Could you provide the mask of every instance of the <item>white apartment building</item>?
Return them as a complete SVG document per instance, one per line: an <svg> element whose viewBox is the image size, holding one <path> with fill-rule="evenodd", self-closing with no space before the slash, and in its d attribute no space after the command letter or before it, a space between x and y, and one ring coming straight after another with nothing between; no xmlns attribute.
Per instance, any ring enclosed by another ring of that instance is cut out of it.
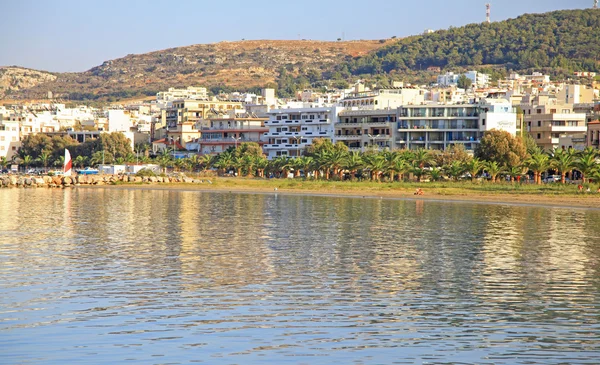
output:
<svg viewBox="0 0 600 365"><path fill-rule="evenodd" d="M472 85L473 85L479 88L484 88L488 86L491 80L490 75L475 71L469 71L464 74L464 75L472 81Z"/></svg>
<svg viewBox="0 0 600 365"><path fill-rule="evenodd" d="M4 157L8 160L11 160L13 156L17 154L20 147L20 127L18 121L9 121L5 120L0 123L0 158Z"/></svg>
<svg viewBox="0 0 600 365"><path fill-rule="evenodd" d="M484 132L493 129L498 129L507 131L514 135L516 131L516 114L508 101L502 99L492 100L487 99L475 104L434 104L404 106L398 109L398 126L395 143L396 148L416 149L421 148L443 150L454 144L463 144L466 150L474 150L482 137Z"/></svg>
<svg viewBox="0 0 600 365"><path fill-rule="evenodd" d="M129 112L122 110L107 110L106 114L108 121L108 125L107 132L130 132L133 125Z"/></svg>
<svg viewBox="0 0 600 365"><path fill-rule="evenodd" d="M469 71L463 74L456 74L452 72L448 72L443 75L438 75L437 80L438 85L445 86L457 86L459 78L463 75L470 79L473 86L481 88L489 86L490 80L490 75L486 74L475 71Z"/></svg>
<svg viewBox="0 0 600 365"><path fill-rule="evenodd" d="M163 103L179 99L197 99L204 100L208 99L207 89L203 87L196 87L190 86L185 89L169 88L168 91L158 92L156 96L157 103Z"/></svg>
<svg viewBox="0 0 600 365"><path fill-rule="evenodd" d="M344 107L353 110L394 109L403 105L412 104L422 104L425 100L425 90L412 87L399 87L395 88L378 89L373 91L366 91L349 93L345 98L340 101L340 105Z"/></svg>
<svg viewBox="0 0 600 365"><path fill-rule="evenodd" d="M267 140L262 149L270 160L280 156L296 157L301 156L309 145L311 145L314 138L327 138L333 140L334 130L334 125L342 108L338 106L324 107L311 107L280 109L273 109L268 114L269 119L265 122L265 126L269 128L269 131L265 133L263 138Z"/></svg>

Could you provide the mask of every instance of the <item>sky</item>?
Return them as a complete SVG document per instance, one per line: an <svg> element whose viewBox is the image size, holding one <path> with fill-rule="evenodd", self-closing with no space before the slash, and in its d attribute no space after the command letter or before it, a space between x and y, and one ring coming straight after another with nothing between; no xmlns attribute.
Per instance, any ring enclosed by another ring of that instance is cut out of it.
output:
<svg viewBox="0 0 600 365"><path fill-rule="evenodd" d="M334 41L338 38L348 40L389 38L393 36L403 37L422 33L426 29L445 29L485 21L485 3L491 2L491 20L497 21L513 18L525 13L538 13L562 9L591 8L594 0L428 0L372 0L368 1L348 0L276 0L230 1L182 0L176 1L134 0L0 0L1 23L0 40L0 66L18 66L54 72L81 72L115 58L181 46L247 39L305 39Z"/></svg>

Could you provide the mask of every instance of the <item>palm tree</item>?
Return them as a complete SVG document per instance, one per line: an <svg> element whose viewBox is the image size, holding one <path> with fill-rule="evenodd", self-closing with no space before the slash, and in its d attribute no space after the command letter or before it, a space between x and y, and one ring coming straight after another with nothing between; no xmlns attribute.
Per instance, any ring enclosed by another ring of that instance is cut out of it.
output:
<svg viewBox="0 0 600 365"><path fill-rule="evenodd" d="M85 165L87 161L87 157L82 155L78 155L73 161L74 165L80 167L78 168L83 168Z"/></svg>
<svg viewBox="0 0 600 365"><path fill-rule="evenodd" d="M348 154L344 164L343 168L349 171L350 175L350 180L354 180L355 176L357 172L364 164L364 162L360 152L356 151L353 151Z"/></svg>
<svg viewBox="0 0 600 365"><path fill-rule="evenodd" d="M64 166L64 155L63 157L62 155L55 159L53 163L55 167L60 167Z"/></svg>
<svg viewBox="0 0 600 365"><path fill-rule="evenodd" d="M50 152L46 151L43 151L38 158L38 160L42 165L44 167L44 171L47 171L47 167L50 162L51 155Z"/></svg>
<svg viewBox="0 0 600 365"><path fill-rule="evenodd" d="M455 160L450 163L450 164L445 166L445 172L455 181L457 181L460 176L465 172L465 166L459 161Z"/></svg>
<svg viewBox="0 0 600 365"><path fill-rule="evenodd" d="M525 162L526 166L532 171L534 172L534 180L536 184L541 184L541 177L542 173L548 170L550 166L549 156L543 152L537 151L531 155Z"/></svg>
<svg viewBox="0 0 600 365"><path fill-rule="evenodd" d="M475 182L476 179L478 174L480 173L484 166L484 162L478 159L478 158L474 158L465 163L465 169L471 176L471 182Z"/></svg>
<svg viewBox="0 0 600 365"><path fill-rule="evenodd" d="M556 149L553 153L550 162L551 167L557 169L561 176L561 183L565 184L565 178L566 174L571 172L575 166L575 155L569 150Z"/></svg>
<svg viewBox="0 0 600 365"><path fill-rule="evenodd" d="M261 156L254 156L253 158L255 159L254 163L256 167L257 171L257 176L260 177L264 177L264 173L265 169L269 166L269 162L267 158L263 155L259 155Z"/></svg>
<svg viewBox="0 0 600 365"><path fill-rule="evenodd" d="M371 175L371 179L379 182L381 173L386 169L386 162L383 157L379 154L372 154L367 156L366 162L366 166L370 171Z"/></svg>
<svg viewBox="0 0 600 365"><path fill-rule="evenodd" d="M522 164L518 164L520 165L515 165L508 167L505 166L504 170L510 177L511 182L514 182L515 178L524 174L524 168Z"/></svg>
<svg viewBox="0 0 600 365"><path fill-rule="evenodd" d="M422 168L426 167L426 166L432 162L432 157L429 151L422 148L419 148L413 152L412 155L412 162L413 166L416 166Z"/></svg>
<svg viewBox="0 0 600 365"><path fill-rule="evenodd" d="M6 166L7 166L9 162L7 158L4 156L2 157L0 157L0 165L2 168L6 168Z"/></svg>
<svg viewBox="0 0 600 365"><path fill-rule="evenodd" d="M586 149L580 152L579 157L576 162L575 166L579 172L580 171L582 175L582 182L585 183L586 181L586 176L593 173L593 171L597 169L598 163L596 159L599 153L592 147L587 147Z"/></svg>
<svg viewBox="0 0 600 365"><path fill-rule="evenodd" d="M294 168L297 169L298 176L301 169L302 171L303 169L305 178L308 178L310 174L312 168L314 164L314 160L313 157L307 156L304 156L297 158L294 164ZM296 170L295 173L296 175Z"/></svg>
<svg viewBox="0 0 600 365"><path fill-rule="evenodd" d="M217 160L217 156L215 155L202 155L199 160L199 162L202 167L203 172L205 172L213 166Z"/></svg>
<svg viewBox="0 0 600 365"><path fill-rule="evenodd" d="M273 160L273 166L276 171L281 173L279 177L287 178L289 169L290 169L291 165L291 158L290 158L286 156L279 156Z"/></svg>
<svg viewBox="0 0 600 365"><path fill-rule="evenodd" d="M24 155L22 161L25 166L26 172L33 161L33 158L29 155Z"/></svg>
<svg viewBox="0 0 600 365"><path fill-rule="evenodd" d="M334 150L327 154L327 159L328 169L332 170L333 174L341 179L343 175L343 171L344 171L342 167L345 165L345 161L347 157L347 153L343 151L338 150Z"/></svg>
<svg viewBox="0 0 600 365"><path fill-rule="evenodd" d="M395 162L394 166L392 167L397 175L399 180L403 180L406 173L411 171L411 165L402 157L398 159Z"/></svg>
<svg viewBox="0 0 600 365"><path fill-rule="evenodd" d="M119 165L123 165L125 162L125 158L121 157L119 157L114 160L115 164Z"/></svg>
<svg viewBox="0 0 600 365"><path fill-rule="evenodd" d="M394 181L395 168L394 167L398 159L401 159L401 157L397 152L391 151L384 151L380 153L384 161L386 166L385 167L386 171L389 173L389 177L390 181Z"/></svg>
<svg viewBox="0 0 600 365"><path fill-rule="evenodd" d="M234 157L232 152L230 151L226 151L224 152L219 154L217 160L214 164L214 166L218 168L220 174L225 174L234 164Z"/></svg>
<svg viewBox="0 0 600 365"><path fill-rule="evenodd" d="M503 169L502 168L498 163L497 161L490 161L492 162L487 162L485 166L485 171L490 175L492 184L493 183L497 181L496 180L497 175L501 173Z"/></svg>
<svg viewBox="0 0 600 365"><path fill-rule="evenodd" d="M247 176L255 176L255 172L256 168L255 161L256 161L254 157L248 154L245 154L241 159L242 166L244 171L245 171Z"/></svg>
<svg viewBox="0 0 600 365"><path fill-rule="evenodd" d="M434 167L429 170L429 174L431 178L431 180L436 181L440 180L442 173L442 169L437 167ZM457 162L459 161L455 161L453 162Z"/></svg>

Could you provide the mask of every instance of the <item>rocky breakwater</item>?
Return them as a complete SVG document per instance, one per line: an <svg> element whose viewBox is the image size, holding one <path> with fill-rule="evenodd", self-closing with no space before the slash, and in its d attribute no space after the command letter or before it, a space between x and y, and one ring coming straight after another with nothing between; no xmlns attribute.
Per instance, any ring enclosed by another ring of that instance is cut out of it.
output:
<svg viewBox="0 0 600 365"><path fill-rule="evenodd" d="M141 177L137 176L117 175L83 175L67 177L68 176L26 176L10 175L0 177L0 187L6 187L37 188L37 187L60 188L65 188L82 185L106 185L129 184L176 183L182 183L197 184L206 183L211 184L212 182L206 179L195 179L184 176L147 176Z"/></svg>

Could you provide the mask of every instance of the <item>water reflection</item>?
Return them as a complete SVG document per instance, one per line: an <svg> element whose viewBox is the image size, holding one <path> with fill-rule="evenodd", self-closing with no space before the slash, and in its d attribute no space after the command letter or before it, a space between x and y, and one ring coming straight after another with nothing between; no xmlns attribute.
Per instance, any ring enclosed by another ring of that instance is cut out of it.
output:
<svg viewBox="0 0 600 365"><path fill-rule="evenodd" d="M0 273L5 280L0 289L0 357L9 363L119 363L127 360L142 363L313 363L537 363L595 363L600 355L600 230L597 211L376 199L316 197L89 188L68 190L0 189Z"/></svg>

